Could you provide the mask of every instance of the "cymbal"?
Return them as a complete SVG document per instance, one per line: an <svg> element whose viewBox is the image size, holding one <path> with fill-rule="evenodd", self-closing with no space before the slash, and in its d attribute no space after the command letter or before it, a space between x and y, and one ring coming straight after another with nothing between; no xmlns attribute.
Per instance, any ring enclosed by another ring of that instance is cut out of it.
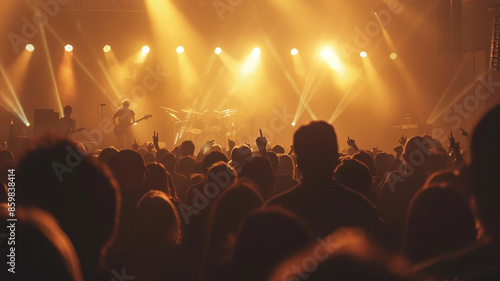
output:
<svg viewBox="0 0 500 281"><path fill-rule="evenodd" d="M178 113L179 112L175 110L167 107L159 106L159 107L163 109L174 113Z"/></svg>
<svg viewBox="0 0 500 281"><path fill-rule="evenodd" d="M202 113L195 111L197 110L191 109L182 109L181 111L185 113L190 114L201 115Z"/></svg>
<svg viewBox="0 0 500 281"><path fill-rule="evenodd" d="M176 115L172 113L168 113L169 115L178 121L181 121Z"/></svg>
<svg viewBox="0 0 500 281"><path fill-rule="evenodd" d="M239 111L237 108L233 108L231 109L227 109L219 112L222 114L235 113Z"/></svg>
<svg viewBox="0 0 500 281"><path fill-rule="evenodd" d="M196 135L198 135L202 133L203 131L201 129L193 128L189 130L188 131Z"/></svg>

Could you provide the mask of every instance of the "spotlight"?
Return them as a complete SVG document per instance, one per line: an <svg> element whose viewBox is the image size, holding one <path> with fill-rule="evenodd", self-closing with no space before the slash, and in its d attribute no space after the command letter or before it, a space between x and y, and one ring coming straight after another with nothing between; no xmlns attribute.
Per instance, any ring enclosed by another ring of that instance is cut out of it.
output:
<svg viewBox="0 0 500 281"><path fill-rule="evenodd" d="M142 54L146 55L147 54L150 52L150 47L148 46L143 46L142 49Z"/></svg>
<svg viewBox="0 0 500 281"><path fill-rule="evenodd" d="M218 55L222 53L222 49L219 47L218 46L215 50L215 54L216 54Z"/></svg>
<svg viewBox="0 0 500 281"><path fill-rule="evenodd" d="M26 123L26 126L29 127L31 125L28 121L28 123Z"/></svg>
<svg viewBox="0 0 500 281"><path fill-rule="evenodd" d="M256 47L252 50L253 55L254 54L257 55L261 53L261 52L260 48Z"/></svg>
<svg viewBox="0 0 500 281"><path fill-rule="evenodd" d="M73 46L69 44L68 43L65 47L65 51L68 52L72 52L73 50Z"/></svg>
<svg viewBox="0 0 500 281"><path fill-rule="evenodd" d="M362 58L366 58L367 57L367 53L364 51L362 51L361 50L360 55Z"/></svg>
<svg viewBox="0 0 500 281"><path fill-rule="evenodd" d="M109 53L107 52L111 51L111 46L110 45L106 45L103 47L103 51L106 53Z"/></svg>
<svg viewBox="0 0 500 281"><path fill-rule="evenodd" d="M26 50L30 52L33 52L35 49L34 45L31 44L27 44L26 46Z"/></svg>
<svg viewBox="0 0 500 281"><path fill-rule="evenodd" d="M290 53L291 53L291 55L295 56L296 55L300 52L295 48L293 48Z"/></svg>
<svg viewBox="0 0 500 281"><path fill-rule="evenodd" d="M177 53L180 54L184 52L184 47L182 46L178 46L176 50Z"/></svg>
<svg viewBox="0 0 500 281"><path fill-rule="evenodd" d="M322 49L321 54L321 55L331 68L339 73L344 73L344 66L333 48L329 46L327 46Z"/></svg>
<svg viewBox="0 0 500 281"><path fill-rule="evenodd" d="M293 122L290 124L295 127L297 125L295 124L297 123Z"/></svg>
<svg viewBox="0 0 500 281"><path fill-rule="evenodd" d="M393 53L390 54L390 58L393 60L396 60L398 56L397 54L393 52Z"/></svg>

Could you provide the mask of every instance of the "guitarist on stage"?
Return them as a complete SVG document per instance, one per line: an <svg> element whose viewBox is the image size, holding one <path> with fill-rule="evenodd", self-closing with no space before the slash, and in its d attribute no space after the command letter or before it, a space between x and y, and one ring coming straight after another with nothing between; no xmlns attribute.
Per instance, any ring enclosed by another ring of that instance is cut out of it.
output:
<svg viewBox="0 0 500 281"><path fill-rule="evenodd" d="M113 122L115 126L115 133L118 139L117 148L122 149L131 149L133 141L133 137L132 132L130 128L133 123L135 123L135 115L134 111L130 109L130 101L126 99L122 102L122 108L118 109L113 116ZM115 122L118 117L118 124Z"/></svg>
<svg viewBox="0 0 500 281"><path fill-rule="evenodd" d="M66 106L65 106L63 111L64 115L63 118L59 119L57 123L56 129L59 133L63 135L68 136L75 132L75 127L76 123L74 119L72 118L71 117L72 111L72 107L68 105Z"/></svg>

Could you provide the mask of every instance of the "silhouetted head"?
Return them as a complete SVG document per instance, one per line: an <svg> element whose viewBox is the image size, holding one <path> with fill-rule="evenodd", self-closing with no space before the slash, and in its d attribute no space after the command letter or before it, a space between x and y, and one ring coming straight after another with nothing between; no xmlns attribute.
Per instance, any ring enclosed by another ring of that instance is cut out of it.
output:
<svg viewBox="0 0 500 281"><path fill-rule="evenodd" d="M135 240L136 246L145 249L145 250L158 248L163 249L167 249L171 248L179 243L181 238L181 231L179 215L173 204L163 192L153 190L146 193L140 200L137 207L136 214L137 214L134 226Z"/></svg>
<svg viewBox="0 0 500 281"><path fill-rule="evenodd" d="M112 157L108 164L116 178L121 188L122 192L135 192L141 186L144 181L146 169L143 159L138 153L132 150L122 150Z"/></svg>
<svg viewBox="0 0 500 281"><path fill-rule="evenodd" d="M191 156L193 156L195 151L195 147L194 143L190 140L187 140L183 142L180 147L182 157Z"/></svg>
<svg viewBox="0 0 500 281"><path fill-rule="evenodd" d="M143 158L146 165L151 163L155 162L156 158L156 157L153 153L149 152L145 154Z"/></svg>
<svg viewBox="0 0 500 281"><path fill-rule="evenodd" d="M339 163L338 147L336 134L333 127L329 124L323 121L313 121L308 124L301 127L294 133L294 146L297 157L297 163L298 167L302 172L304 180L324 180L332 177L334 169Z"/></svg>
<svg viewBox="0 0 500 281"><path fill-rule="evenodd" d="M384 175L388 170L390 162L389 157L390 156L386 153L382 152L377 154L374 159L377 171L377 174L380 176L384 176Z"/></svg>
<svg viewBox="0 0 500 281"><path fill-rule="evenodd" d="M233 254L233 267L236 272L235 280L241 280L246 277L249 280L266 280L272 272L275 266L289 256L308 246L313 240L310 229L306 225L298 216L287 211L279 207L270 207L272 208L259 209L246 218L239 233Z"/></svg>
<svg viewBox="0 0 500 281"><path fill-rule="evenodd" d="M64 116L70 117L72 113L72 107L68 105L66 107L65 105L63 112L64 112Z"/></svg>
<svg viewBox="0 0 500 281"><path fill-rule="evenodd" d="M217 197L225 189L232 184L233 184L236 179L236 173L234 169L225 162L219 162L212 165L208 170L206 180L206 184L204 188L204 192L208 198L212 199Z"/></svg>
<svg viewBox="0 0 500 281"><path fill-rule="evenodd" d="M404 151L402 155L405 161L407 166L411 166L413 168L418 171L422 171L428 157L432 152L428 149L434 145L433 139L427 140L422 137L418 136L414 136L409 139L408 140L405 145Z"/></svg>
<svg viewBox="0 0 500 281"><path fill-rule="evenodd" d="M355 159L343 159L340 165L336 168L335 173L335 177L337 181L343 184L347 187L357 191L364 195L368 198L370 195L372 183L372 177L368 168L365 164Z"/></svg>
<svg viewBox="0 0 500 281"><path fill-rule="evenodd" d="M375 163L371 154L367 151L363 150L360 150L356 152L352 158L358 160L367 166L371 175L372 176L376 176L377 174Z"/></svg>
<svg viewBox="0 0 500 281"><path fill-rule="evenodd" d="M274 186L274 177L271 166L268 160L262 157L251 157L245 162L241 171L238 177L246 177L250 179L257 184L258 187L264 200L267 200L269 193Z"/></svg>
<svg viewBox="0 0 500 281"><path fill-rule="evenodd" d="M483 117L474 130L471 142L471 167L475 183L472 187L479 216L487 233L496 237L500 237L500 146L497 141L500 135L500 105L494 108Z"/></svg>
<svg viewBox="0 0 500 281"><path fill-rule="evenodd" d="M160 163L164 165L165 169L170 173L174 173L177 162L177 160L175 154L171 153L165 153L161 159Z"/></svg>
<svg viewBox="0 0 500 281"><path fill-rule="evenodd" d="M243 180L238 180L231 186L225 189L217 199L211 215L211 224L212 230L220 234L227 235L235 235L244 219L253 211L258 208L261 207L264 202L257 190L257 188L254 183L248 180L242 179Z"/></svg>
<svg viewBox="0 0 500 281"><path fill-rule="evenodd" d="M83 281L80 263L74 248L69 238L59 226L53 216L39 209L33 208L26 209L21 207L16 206L16 218L19 220L15 223L15 252L15 261L13 265L15 273L8 272L10 258L6 256L11 254L10 248L14 246L12 243L8 243L6 238L0 245L0 249L3 254L0 260L2 263L3 276L11 276L2 280L50 280L73 281ZM8 208L7 204L0 204L0 220L5 221L10 218L8 215ZM10 229L5 229L2 231L7 231Z"/></svg>
<svg viewBox="0 0 500 281"><path fill-rule="evenodd" d="M104 245L113 237L118 220L118 216L121 201L118 187L113 177L105 165L97 161L93 161L86 156L79 153L76 143L50 134L42 134L33 143L33 147L28 150L25 156L21 158L16 171L17 188L16 193L16 202L28 206L35 206L49 211L59 222L62 228L73 243L82 263L82 268L97 267L100 252Z"/></svg>
<svg viewBox="0 0 500 281"><path fill-rule="evenodd" d="M160 148L156 153L156 157L155 161L159 163L160 163L163 156L164 155L169 152L168 151L168 150L164 148Z"/></svg>
<svg viewBox="0 0 500 281"><path fill-rule="evenodd" d="M176 166L176 172L189 178L191 177L191 175L193 172L196 161L193 157L188 156L186 157L181 158Z"/></svg>
<svg viewBox="0 0 500 281"><path fill-rule="evenodd" d="M293 178L294 176L294 164L292 159L289 155L285 154L283 154L279 156L279 163L277 173L279 175L288 175Z"/></svg>
<svg viewBox="0 0 500 281"><path fill-rule="evenodd" d="M231 164L235 169L238 173L240 171L242 167L246 160L252 156L252 152L250 148L249 147L245 145L234 147L231 153Z"/></svg>
<svg viewBox="0 0 500 281"><path fill-rule="evenodd" d="M438 255L455 251L465 247L471 244L475 241L477 233L476 231L474 217L467 201L456 189L452 188L448 185L445 187L432 186L422 190L415 196L410 205L406 222L406 235L404 251L406 256L410 262L417 263Z"/></svg>
<svg viewBox="0 0 500 281"><path fill-rule="evenodd" d="M286 153L284 147L278 144L277 144L272 147L272 151L277 154L284 154Z"/></svg>
<svg viewBox="0 0 500 281"><path fill-rule="evenodd" d="M122 101L122 104L123 108L129 108L131 104L129 100L127 99L126 99Z"/></svg>
<svg viewBox="0 0 500 281"><path fill-rule="evenodd" d="M438 153L433 153L428 156L427 161L425 167L425 173L430 175L431 174L450 168L448 156L446 154Z"/></svg>
<svg viewBox="0 0 500 281"><path fill-rule="evenodd" d="M390 254L369 241L360 229L340 228L332 234L326 237L319 239L306 250L290 257L284 262L277 267L269 281L282 281L303 280L314 281L337 280L362 281L366 280L375 281L400 281L409 280L410 270L410 265L399 257Z"/></svg>
<svg viewBox="0 0 500 281"><path fill-rule="evenodd" d="M202 164L203 172L203 174L207 174L208 169L214 164L218 162L222 162L227 163L228 161L227 157L222 153L217 151L212 151L204 157Z"/></svg>
<svg viewBox="0 0 500 281"><path fill-rule="evenodd" d="M146 166L148 173L146 173L145 184L147 191L154 190L162 191L168 196L172 198L177 198L177 196L174 188L168 183L173 181L171 179L169 180L170 176L164 168L162 164L152 163Z"/></svg>
<svg viewBox="0 0 500 281"><path fill-rule="evenodd" d="M273 174L276 174L277 172L278 167L279 163L279 159L276 153L272 151L268 151L270 152L267 152L269 160L270 163L272 168Z"/></svg>
<svg viewBox="0 0 500 281"><path fill-rule="evenodd" d="M291 255L296 253L310 244L313 240L311 232L307 225L296 215L291 213L280 207L272 207L255 211L249 216L244 221L238 236L233 254L233 267L236 273L235 280L267 280L275 266Z"/></svg>
<svg viewBox="0 0 500 281"><path fill-rule="evenodd" d="M98 158L101 162L106 163L108 163L113 156L119 152L116 148L112 147L106 147L108 148L103 149L99 155Z"/></svg>

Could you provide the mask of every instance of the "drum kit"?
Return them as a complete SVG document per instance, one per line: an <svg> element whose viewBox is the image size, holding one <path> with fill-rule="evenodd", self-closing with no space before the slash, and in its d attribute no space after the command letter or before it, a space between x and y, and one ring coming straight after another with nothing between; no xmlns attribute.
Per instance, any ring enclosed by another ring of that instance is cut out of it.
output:
<svg viewBox="0 0 500 281"><path fill-rule="evenodd" d="M234 108L226 109L221 111L215 110L206 110L202 112L197 111L194 109L182 109L178 111L167 107L159 106L167 115L174 125L175 137L174 144L182 140L189 139L195 141L215 140L218 143L225 143L228 138L235 139L237 131L237 117L238 109Z"/></svg>

